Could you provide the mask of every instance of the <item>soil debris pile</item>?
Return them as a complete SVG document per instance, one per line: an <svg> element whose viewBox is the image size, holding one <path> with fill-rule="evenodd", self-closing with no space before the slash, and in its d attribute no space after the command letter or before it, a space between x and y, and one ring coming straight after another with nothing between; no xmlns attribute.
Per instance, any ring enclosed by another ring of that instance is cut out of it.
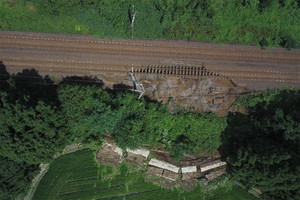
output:
<svg viewBox="0 0 300 200"><path fill-rule="evenodd" d="M170 112L176 112L176 107L182 107L192 111L209 112L213 112L220 116L225 116L228 112L228 110L234 101L237 95L248 91L246 88L238 86L228 79L223 77L213 76L208 76L195 78L176 76L171 76L152 74L134 74L137 81L143 84L146 91L144 95L156 100L165 104L170 102L169 107ZM130 86L133 88L133 83L129 76L111 76L105 75L98 78L102 79L106 87L123 90L129 90ZM115 88L117 84L119 88ZM124 87L120 87L122 84Z"/></svg>
<svg viewBox="0 0 300 200"><path fill-rule="evenodd" d="M101 163L116 167L119 167L123 160L123 154L122 149L121 149L115 145L117 144L108 143L106 142L103 146L103 148L97 151L96 157L99 161Z"/></svg>

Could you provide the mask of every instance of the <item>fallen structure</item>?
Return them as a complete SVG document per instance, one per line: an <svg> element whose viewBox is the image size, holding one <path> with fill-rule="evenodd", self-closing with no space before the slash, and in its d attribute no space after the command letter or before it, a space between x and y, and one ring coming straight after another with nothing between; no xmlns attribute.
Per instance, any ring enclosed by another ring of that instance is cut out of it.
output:
<svg viewBox="0 0 300 200"><path fill-rule="evenodd" d="M127 153L126 161L130 164L134 166L141 167L146 165L147 163L147 159L150 153L150 151L146 149L140 148L139 148L135 150L126 149Z"/></svg>
<svg viewBox="0 0 300 200"><path fill-rule="evenodd" d="M165 169L171 171L175 173L178 173L179 171L179 167L175 166L175 165L162 161L155 159L151 159L149 163L149 165L155 166L159 168Z"/></svg>
<svg viewBox="0 0 300 200"><path fill-rule="evenodd" d="M147 166L146 174L147 174L151 181L158 182L166 187L172 187L180 182L187 190L191 190L196 184L200 177L205 178L206 181L211 181L226 173L226 162L221 161L219 158L213 159L207 159L205 163L201 160L197 162L192 162L192 165L188 166L179 167L173 164L158 159L152 158L148 163L148 158L150 154L150 150L139 148L135 150L127 149L125 155L123 152L113 141L106 137L106 141L104 144L102 149L97 152L97 159L102 163L116 167L119 167L125 156L127 162L132 166L136 167L139 169L145 169L142 167ZM186 163L182 165L189 164L190 163Z"/></svg>
<svg viewBox="0 0 300 200"><path fill-rule="evenodd" d="M189 180L193 179L197 177L197 167L195 166L188 166L186 167L182 167L181 170L182 176L182 180Z"/></svg>
<svg viewBox="0 0 300 200"><path fill-rule="evenodd" d="M212 162L207 163L200 165L200 170L201 172L205 172L219 167L226 165L226 162L224 162L219 159L217 160L216 160Z"/></svg>
<svg viewBox="0 0 300 200"><path fill-rule="evenodd" d="M224 168L214 171L211 172L205 175L205 177L208 181L212 181L217 178L226 173L226 168Z"/></svg>
<svg viewBox="0 0 300 200"><path fill-rule="evenodd" d="M176 181L177 180L179 176L179 172L180 168L172 164L162 161L155 159L151 159L149 163L149 165L147 173L150 174L151 174L152 171L157 172L159 171L157 170L160 169L159 172L162 170L162 172L160 176L167 179L174 181ZM154 174L152 175L158 175L156 174L158 173ZM156 169L157 167L158 169Z"/></svg>

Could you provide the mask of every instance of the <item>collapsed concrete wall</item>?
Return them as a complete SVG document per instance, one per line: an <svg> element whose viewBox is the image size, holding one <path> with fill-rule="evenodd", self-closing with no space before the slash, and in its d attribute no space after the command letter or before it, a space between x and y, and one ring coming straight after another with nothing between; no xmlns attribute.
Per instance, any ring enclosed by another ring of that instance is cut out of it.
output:
<svg viewBox="0 0 300 200"><path fill-rule="evenodd" d="M149 163L149 165L164 169L171 171L175 173L178 173L180 168L172 164L162 161L155 159L151 159Z"/></svg>
<svg viewBox="0 0 300 200"><path fill-rule="evenodd" d="M149 163L147 164L150 166L150 170L153 170L153 167L158 168L163 170L161 174L161 177L174 181L176 181L177 180L179 176L179 172L180 168L176 166L166 162L155 159L151 159ZM150 174L149 171L148 174Z"/></svg>
<svg viewBox="0 0 300 200"><path fill-rule="evenodd" d="M198 173L197 172L197 167L195 166L189 166L185 167L181 167L182 179L183 180L189 180L197 178Z"/></svg>
<svg viewBox="0 0 300 200"><path fill-rule="evenodd" d="M226 168L224 168L214 171L212 171L205 175L205 178L209 181L211 181L217 178L226 173Z"/></svg>
<svg viewBox="0 0 300 200"><path fill-rule="evenodd" d="M188 166L184 166L180 167L162 160L160 160L153 158L148 162L150 151L146 149L139 148L135 150L127 149L125 155L123 152L114 142L110 140L106 140L104 144L102 149L97 151L97 159L102 163L116 167L119 167L120 163L125 159L131 166L138 167L138 169L144 169L141 167L147 166L146 174L154 178L165 187L165 183L167 185L166 187L170 187L170 183L172 182L173 186L178 184L182 185L189 190L192 189L191 185L195 186L198 179L202 177L206 177L206 180L211 181L226 173L226 168L223 166L227 164L219 159L207 159L205 164L202 160L198 162L191 162L195 165Z"/></svg>
<svg viewBox="0 0 300 200"><path fill-rule="evenodd" d="M127 153L126 161L130 164L134 166L141 167L147 164L147 159L150 153L150 151L146 149L139 148L135 150L126 149Z"/></svg>
<svg viewBox="0 0 300 200"><path fill-rule="evenodd" d="M213 169L218 168L222 166L226 165L226 162L224 162L219 159L217 160L213 160L215 161L204 164L200 165L200 170L201 172L205 172Z"/></svg>

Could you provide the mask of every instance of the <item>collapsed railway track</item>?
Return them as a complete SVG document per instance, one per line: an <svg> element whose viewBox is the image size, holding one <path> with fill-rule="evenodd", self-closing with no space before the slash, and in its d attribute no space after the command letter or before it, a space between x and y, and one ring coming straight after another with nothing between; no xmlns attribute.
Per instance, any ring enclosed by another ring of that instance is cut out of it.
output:
<svg viewBox="0 0 300 200"><path fill-rule="evenodd" d="M256 47L246 47L230 45L219 45L206 43L202 43L178 41L161 41L117 40L99 39L89 36L33 33L11 32L4 31L0 33L0 59L6 67L8 71L15 73L23 69L30 69L34 68L43 74L70 76L74 75L83 76L96 76L102 74L104 75L127 76L128 69L133 69L135 73L142 74L150 74L160 76L175 76L196 79L200 77L209 77L219 79L229 79L242 84L247 81L247 87L253 89L262 89L261 85L268 87L272 87L291 86L300 87L300 50L289 51L282 49L261 50ZM263 82L258 88L257 81Z"/></svg>
<svg viewBox="0 0 300 200"><path fill-rule="evenodd" d="M211 69L209 72L203 65L202 67L188 66L147 66L146 68L142 68L134 70L134 72L139 73L149 74L168 75L173 75L177 76L190 77L190 78L194 77L196 78L209 76L222 79L229 79L228 76L231 79L237 78L254 79L275 80L282 79L287 82L296 83L299 81L299 73L280 72L276 71L258 71L242 70L238 71L234 70L217 70ZM215 72L218 71L218 73Z"/></svg>

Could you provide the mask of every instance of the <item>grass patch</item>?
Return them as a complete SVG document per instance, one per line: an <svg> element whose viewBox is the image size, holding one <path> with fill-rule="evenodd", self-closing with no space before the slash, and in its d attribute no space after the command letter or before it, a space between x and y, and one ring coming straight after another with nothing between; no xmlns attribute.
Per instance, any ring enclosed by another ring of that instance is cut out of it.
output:
<svg viewBox="0 0 300 200"><path fill-rule="evenodd" d="M145 1L127 0L129 1L113 1L109 0L97 1L88 0L84 1L68 0L52 1L30 0L32 1L12 0L0 0L0 29L5 30L34 31L52 33L92 34L99 37L112 38L120 38L129 39L132 35L130 24L132 18L131 7L133 4L137 13L134 24L133 39L146 39L151 40L168 38L171 39L181 39L201 41L208 41L220 43L233 43L246 45L253 44L260 46L263 48L281 46L288 49L293 48L299 48L300 42L299 33L300 29L298 21L300 14L297 4L291 1L288 3L270 3L270 1L263 6L251 1L247 2L231 0L224 1L223 3L219 2L196 3L191 0L187 0L183 2L171 1L166 2L153 0Z"/></svg>
<svg viewBox="0 0 300 200"><path fill-rule="evenodd" d="M232 191L230 191L220 188L206 195L202 187L198 186L192 191L188 192L176 189L166 190L157 185L150 183L146 183L143 177L135 172L132 172L125 162L122 164L119 169L104 165L98 165L95 161L95 156L93 151L86 149L65 155L58 158L51 163L49 170L45 175L38 186L34 195L33 200L54 200L65 200L80 199L84 200L97 199L99 200L104 199L139 200L168 199L180 200L187 199L192 200L210 198L223 200L224 198L229 199L250 200L254 199L246 192L234 187Z"/></svg>
<svg viewBox="0 0 300 200"><path fill-rule="evenodd" d="M230 192L226 192L225 190L221 189L217 189L212 196L216 199L229 200L257 200L257 198L253 196L249 195L249 193L241 188L237 186L234 186Z"/></svg>

